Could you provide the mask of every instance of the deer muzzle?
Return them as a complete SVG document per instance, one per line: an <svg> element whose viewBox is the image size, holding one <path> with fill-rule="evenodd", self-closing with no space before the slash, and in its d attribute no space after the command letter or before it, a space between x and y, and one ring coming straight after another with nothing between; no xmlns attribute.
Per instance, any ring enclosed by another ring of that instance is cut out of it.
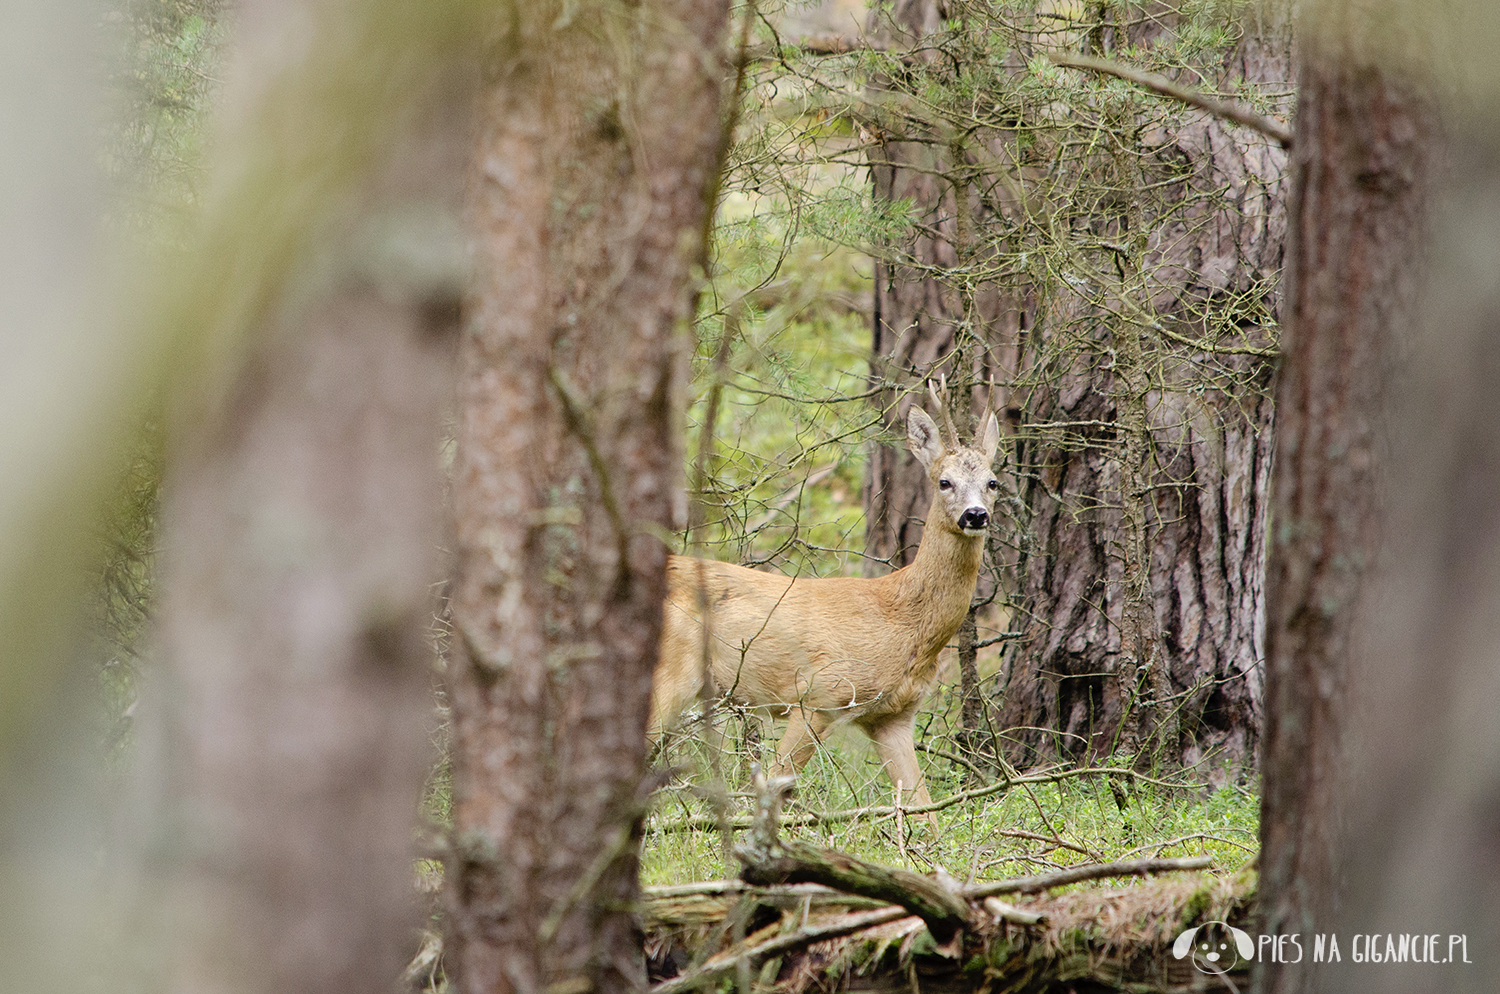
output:
<svg viewBox="0 0 1500 994"><path fill-rule="evenodd" d="M965 510L960 517L958 523L960 528L966 531L984 530L989 524L989 512L983 507L974 506Z"/></svg>

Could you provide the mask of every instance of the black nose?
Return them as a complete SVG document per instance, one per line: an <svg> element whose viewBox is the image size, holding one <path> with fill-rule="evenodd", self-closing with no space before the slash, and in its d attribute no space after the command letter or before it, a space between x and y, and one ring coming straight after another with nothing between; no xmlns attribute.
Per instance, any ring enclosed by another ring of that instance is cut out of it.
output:
<svg viewBox="0 0 1500 994"><path fill-rule="evenodd" d="M970 507L964 511L959 520L960 528L966 530L979 530L987 527L989 519L989 514L983 507Z"/></svg>

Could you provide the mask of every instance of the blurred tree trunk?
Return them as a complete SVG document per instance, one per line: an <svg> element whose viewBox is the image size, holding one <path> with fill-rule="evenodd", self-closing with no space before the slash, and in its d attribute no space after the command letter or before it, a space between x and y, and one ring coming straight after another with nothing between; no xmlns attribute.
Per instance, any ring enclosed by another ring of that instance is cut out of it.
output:
<svg viewBox="0 0 1500 994"><path fill-rule="evenodd" d="M474 28L453 5L417 12L375 5L263 6L249 25L226 99L231 126L220 142L224 166L211 183L205 244L183 264L184 309L171 315L186 336L244 329L247 342L210 342L243 357L227 375L217 367L198 379L184 404L164 497L160 642L166 668L148 693L141 764L153 794L147 866L166 876L165 922L171 978L150 989L258 992L368 992L392 987L422 921L411 883L412 832L430 757L432 646L429 636L441 519L440 414L450 386L463 268L458 222L472 63L464 60ZM308 43L290 51L276 43L293 23ZM389 68L381 86L366 86L371 63ZM358 137L330 144L329 132Z"/></svg>
<svg viewBox="0 0 1500 994"><path fill-rule="evenodd" d="M1017 763L1040 756L1097 757L1124 745L1144 761L1191 764L1211 755L1248 766L1253 760L1259 718L1263 552L1270 456L1271 323L1281 257L1284 151L1264 137L1192 110L1171 130L1156 124L1124 159L1163 195L1197 202L1185 216L1163 224L1152 217L1154 206L1109 205L1122 216L1122 252L1114 295L1130 301L1121 313L1080 318L1065 291L1045 302L1020 356L1021 372L1038 385L1019 401L1029 422L1018 433L1016 468L1025 507L1015 628L1026 634L1006 649L997 722ZM1277 85L1290 79L1290 31L1275 5L1247 14L1244 38L1212 71L1224 81ZM1057 329L1090 325L1089 346L1054 372ZM1184 345L1183 340L1217 343L1213 352ZM1177 339L1149 329L1165 325ZM1175 170L1176 183L1159 183Z"/></svg>
<svg viewBox="0 0 1500 994"><path fill-rule="evenodd" d="M1420 315L1418 300L1434 155L1436 107L1422 85L1373 38L1378 33L1352 5L1334 0L1311 16L1301 39L1285 302L1288 322L1277 400L1277 463L1273 500L1274 535L1268 569L1265 733L1262 745L1263 794L1260 911L1263 932L1335 933L1349 856L1343 839L1351 754L1349 732L1356 685L1367 679L1359 629L1373 622L1360 598L1382 548L1380 484L1387 474L1383 411L1390 367ZM1286 992L1330 989L1328 966L1258 960L1257 990ZM1435 931L1432 918L1403 918L1410 930ZM1431 735L1425 726L1409 733L1413 743Z"/></svg>
<svg viewBox="0 0 1500 994"><path fill-rule="evenodd" d="M459 573L452 601L457 632L450 676L454 721L454 852L447 861L447 967L464 992L636 991L646 980L634 915L650 688L665 590L663 541L682 483L679 397L690 348L685 328L724 151L723 87L728 0L651 0L642 4L539 4L519 7L492 51L470 179L469 207L478 271L462 349L459 438L454 488Z"/></svg>
<svg viewBox="0 0 1500 994"><path fill-rule="evenodd" d="M1333 48L1346 62L1309 63L1308 84L1326 90L1327 117L1345 108L1358 145L1320 128L1336 155L1315 159L1326 172L1352 175L1357 203L1387 222L1391 249L1409 252L1421 233L1424 180L1436 171L1427 245L1417 243L1428 277L1416 308L1408 300L1414 265L1370 272L1371 304L1392 295L1397 312L1365 311L1366 323L1395 330L1408 319L1417 334L1388 359L1396 398L1386 422L1395 443L1382 473L1390 482L1384 554L1349 673L1348 763L1337 772L1355 785L1344 821L1343 895L1333 925L1341 934L1436 933L1445 965L1395 964L1338 971L1325 989L1366 994L1476 994L1500 989L1500 750L1500 636L1500 321L1500 213L1500 64L1500 9L1485 0L1462 0L1451 5L1325 3L1331 24L1342 30L1356 9L1380 43L1372 54ZM1292 912L1328 905L1320 890L1335 882L1321 875L1288 894ZM1264 844L1295 873L1305 835L1286 832ZM1419 97L1430 71L1448 103L1440 135L1434 137L1431 107ZM1318 800L1283 794L1284 803L1263 815L1279 826L1308 811ZM1337 270L1324 266L1310 279L1337 281ZM1399 295L1381 287L1386 271L1399 281Z"/></svg>

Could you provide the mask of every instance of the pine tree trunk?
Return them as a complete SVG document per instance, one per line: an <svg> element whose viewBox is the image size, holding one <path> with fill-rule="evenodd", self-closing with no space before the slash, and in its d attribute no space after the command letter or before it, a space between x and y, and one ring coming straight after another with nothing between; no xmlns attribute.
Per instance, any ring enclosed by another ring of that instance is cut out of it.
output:
<svg viewBox="0 0 1500 994"><path fill-rule="evenodd" d="M1027 634L1006 651L997 719L1017 763L1040 756L1097 757L1120 747L1149 750L1152 761L1193 763L1209 755L1247 765L1252 761L1259 722L1263 546L1270 458L1269 337L1261 325L1276 306L1271 286L1280 266L1283 152L1268 140L1194 112L1170 138L1173 149L1192 169L1180 194L1219 204L1160 227L1146 214L1143 249L1132 265L1151 274L1147 284L1123 266L1119 292L1189 338L1210 338L1209 316L1236 306L1238 331L1211 354L1152 333L1147 341L1116 316L1097 321L1090 351L1029 400L1029 439L1018 446L1017 461L1029 523L1020 548L1020 606L1014 626ZM1284 23L1250 24L1224 75L1275 84L1289 78L1289 36ZM1048 327L1079 323L1077 304L1056 296L1044 304L1021 365L1043 361ZM1219 189L1233 191L1229 202L1213 199ZM1132 710L1145 699L1150 714Z"/></svg>
<svg viewBox="0 0 1500 994"><path fill-rule="evenodd" d="M890 259L875 259L872 334L872 377L889 385L877 396L888 434L901 439L912 400L908 393L953 350L962 306L955 291L917 267L951 268L956 263L953 189L943 176L945 162L937 144L886 139L869 152L874 197L887 202L908 199L920 210L916 233L910 245L900 246ZM873 446L861 496L866 516L866 576L878 575L909 564L917 553L929 500L929 483L924 469L903 444ZM889 7L873 4L868 29L873 36L908 44L936 30L942 22L935 0L905 0ZM874 89L889 84L878 80Z"/></svg>
<svg viewBox="0 0 1500 994"><path fill-rule="evenodd" d="M1288 326L1277 398L1277 464L1273 499L1274 537L1268 565L1265 735L1262 745L1263 802L1260 907L1264 932L1334 933L1344 872L1343 815L1349 763L1346 734L1352 687L1364 653L1357 652L1360 599L1367 572L1379 559L1382 509L1378 500L1386 444L1380 433L1388 367L1400 339L1420 319L1416 302L1432 156L1432 106L1416 87L1363 45L1356 19L1306 34L1302 42L1289 229L1285 308ZM1292 992L1323 989L1325 968L1304 962L1257 961L1259 990Z"/></svg>
<svg viewBox="0 0 1500 994"><path fill-rule="evenodd" d="M728 0L650 0L628 14L610 4L519 6L494 50L471 171L469 214L479 268L462 355L459 438L454 487L459 569L453 603L458 638L450 675L454 720L454 847L447 864L447 963L458 989L466 992L637 991L646 981L635 920L646 721L665 589L663 540L682 482L680 408L694 268L700 264L723 148L722 88Z"/></svg>

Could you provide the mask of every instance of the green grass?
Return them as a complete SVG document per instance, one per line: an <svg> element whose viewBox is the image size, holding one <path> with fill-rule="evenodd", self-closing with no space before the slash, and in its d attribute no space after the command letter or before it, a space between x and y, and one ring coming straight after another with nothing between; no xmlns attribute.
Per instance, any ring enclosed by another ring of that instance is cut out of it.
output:
<svg viewBox="0 0 1500 994"><path fill-rule="evenodd" d="M1230 782L1214 790L1206 784L1210 770L1189 771L1153 782L1104 773L1080 774L1057 767L1023 771L1006 786L1000 776L981 776L930 751L921 758L936 803L963 793L978 794L939 812L936 832L917 819L870 813L850 816L850 812L894 804L893 791L862 735L847 728L834 735L799 777L795 799L785 810L786 834L879 862L925 872L940 866L961 880L981 880L1043 872L1081 863L1162 856L1210 855L1218 869L1233 870L1249 859L1256 849L1259 803L1255 789ZM733 714L721 722L722 743L715 748L700 737L681 737L664 748L658 762L689 770L655 796L644 843L642 879L648 886L737 875L737 863L725 864L723 835L710 827L683 828L685 822L713 823L719 803L732 815L748 816L753 803L749 791L751 759L770 756L770 738L753 758L743 741L747 718ZM947 734L929 733L919 745L953 754L959 747ZM814 826L792 824L808 812L839 812L839 820Z"/></svg>

